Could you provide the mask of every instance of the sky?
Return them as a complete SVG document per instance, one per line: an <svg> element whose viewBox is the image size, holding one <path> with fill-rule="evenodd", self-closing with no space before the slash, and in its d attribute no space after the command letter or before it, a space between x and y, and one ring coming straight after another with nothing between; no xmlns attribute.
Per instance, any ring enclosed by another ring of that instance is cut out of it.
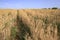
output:
<svg viewBox="0 0 60 40"><path fill-rule="evenodd" d="M60 0L0 0L0 9L3 8L10 8L14 9L27 8L49 8L56 7L60 8Z"/></svg>

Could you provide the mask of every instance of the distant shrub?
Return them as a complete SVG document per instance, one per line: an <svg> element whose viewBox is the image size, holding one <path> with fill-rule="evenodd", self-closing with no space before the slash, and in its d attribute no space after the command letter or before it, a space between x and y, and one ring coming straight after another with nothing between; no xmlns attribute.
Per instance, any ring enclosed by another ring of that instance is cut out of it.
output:
<svg viewBox="0 0 60 40"><path fill-rule="evenodd" d="M52 9L59 9L57 7L53 7Z"/></svg>
<svg viewBox="0 0 60 40"><path fill-rule="evenodd" d="M48 8L44 8L42 9L46 9Z"/></svg>
<svg viewBox="0 0 60 40"><path fill-rule="evenodd" d="M52 8L47 8L50 9Z"/></svg>

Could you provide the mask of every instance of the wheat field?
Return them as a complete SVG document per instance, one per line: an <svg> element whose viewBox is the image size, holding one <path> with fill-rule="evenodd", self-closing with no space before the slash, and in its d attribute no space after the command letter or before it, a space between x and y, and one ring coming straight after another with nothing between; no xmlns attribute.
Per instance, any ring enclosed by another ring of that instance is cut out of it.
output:
<svg viewBox="0 0 60 40"><path fill-rule="evenodd" d="M60 9L22 9L18 10L10 9L0 9L0 40L60 40Z"/></svg>

